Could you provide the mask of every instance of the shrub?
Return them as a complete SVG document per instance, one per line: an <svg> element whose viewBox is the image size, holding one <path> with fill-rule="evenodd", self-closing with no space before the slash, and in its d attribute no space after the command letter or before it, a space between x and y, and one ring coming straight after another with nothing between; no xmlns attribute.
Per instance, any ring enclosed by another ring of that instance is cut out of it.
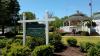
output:
<svg viewBox="0 0 100 56"><path fill-rule="evenodd" d="M91 56L100 56L100 43L99 43L94 46L96 47L92 47L88 50L88 54L86 55Z"/></svg>
<svg viewBox="0 0 100 56"><path fill-rule="evenodd" d="M32 53L32 56L53 56L54 48L53 46L47 45L43 45L41 46L37 46Z"/></svg>
<svg viewBox="0 0 100 56"><path fill-rule="evenodd" d="M20 39L16 39L12 42L15 43L19 44L17 45L22 45L22 40Z"/></svg>
<svg viewBox="0 0 100 56"><path fill-rule="evenodd" d="M64 44L62 44L61 39L61 37L59 33L55 33L51 34L49 39L50 43L49 41L50 45L53 45L55 49L53 50L57 51L61 51L64 47Z"/></svg>
<svg viewBox="0 0 100 56"><path fill-rule="evenodd" d="M89 33L85 31L83 31L79 34L82 36L89 36Z"/></svg>
<svg viewBox="0 0 100 56"><path fill-rule="evenodd" d="M99 41L96 45L97 48L100 48L100 43Z"/></svg>
<svg viewBox="0 0 100 56"><path fill-rule="evenodd" d="M65 47L64 44L63 45L61 41L58 42L54 41L54 43L53 41L51 45L55 46L54 47L54 51L57 52L62 51L64 48Z"/></svg>
<svg viewBox="0 0 100 56"><path fill-rule="evenodd" d="M100 34L97 32L92 32L91 31L90 36L100 36Z"/></svg>
<svg viewBox="0 0 100 56"><path fill-rule="evenodd" d="M9 49L5 48L2 49L2 55L5 56L29 56L30 54L30 49L27 47L25 47L17 45L18 46L13 46Z"/></svg>
<svg viewBox="0 0 100 56"><path fill-rule="evenodd" d="M26 40L26 44L28 47L33 40L33 38L31 37L27 37Z"/></svg>
<svg viewBox="0 0 100 56"><path fill-rule="evenodd" d="M5 39L0 39L0 48L2 48L6 46L7 40Z"/></svg>
<svg viewBox="0 0 100 56"><path fill-rule="evenodd" d="M12 44L13 43L13 39L7 39L6 43L7 41L7 44Z"/></svg>
<svg viewBox="0 0 100 56"><path fill-rule="evenodd" d="M6 43L7 41L6 48L8 49L12 48L11 47L12 42L13 44L13 39L7 39Z"/></svg>
<svg viewBox="0 0 100 56"><path fill-rule="evenodd" d="M30 48L32 49L36 46L44 45L45 43L45 39L43 38L33 38L33 40L30 44Z"/></svg>
<svg viewBox="0 0 100 56"><path fill-rule="evenodd" d="M67 34L65 31L64 33L59 33L63 36Z"/></svg>
<svg viewBox="0 0 100 56"><path fill-rule="evenodd" d="M52 33L54 34L49 34L49 41L51 44L55 41L56 42L60 42L61 40L61 35L58 33Z"/></svg>
<svg viewBox="0 0 100 56"><path fill-rule="evenodd" d="M36 37L38 38L32 37L28 37L26 40L26 45L30 47L32 50L35 46L44 45L45 43L45 39L43 38Z"/></svg>
<svg viewBox="0 0 100 56"><path fill-rule="evenodd" d="M12 45L13 40L12 39L8 39L4 38L5 39L0 39L0 48L3 48L9 46L11 43Z"/></svg>
<svg viewBox="0 0 100 56"><path fill-rule="evenodd" d="M74 38L71 38L67 39L67 41L68 45L72 46L76 46L77 44L77 40Z"/></svg>
<svg viewBox="0 0 100 56"><path fill-rule="evenodd" d="M7 56L7 49L6 48L2 48L2 56Z"/></svg>
<svg viewBox="0 0 100 56"><path fill-rule="evenodd" d="M80 50L83 52L87 52L89 48L94 46L94 44L89 42L83 42L81 43L80 44Z"/></svg>
<svg viewBox="0 0 100 56"><path fill-rule="evenodd" d="M35 41L39 47L39 45L44 45L45 43L45 38L34 38L34 42Z"/></svg>
<svg viewBox="0 0 100 56"><path fill-rule="evenodd" d="M99 49L96 47L91 47L88 51L88 52L87 56L96 56L100 56L100 54L98 55L98 51L100 53L100 49ZM97 49L98 49L98 50L97 51Z"/></svg>

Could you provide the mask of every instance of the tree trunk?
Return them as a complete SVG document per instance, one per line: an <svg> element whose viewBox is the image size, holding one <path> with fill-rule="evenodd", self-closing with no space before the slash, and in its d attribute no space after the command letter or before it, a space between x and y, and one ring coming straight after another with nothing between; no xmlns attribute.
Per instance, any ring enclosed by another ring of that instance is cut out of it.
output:
<svg viewBox="0 0 100 56"><path fill-rule="evenodd" d="M4 35L4 25L2 25L2 35Z"/></svg>

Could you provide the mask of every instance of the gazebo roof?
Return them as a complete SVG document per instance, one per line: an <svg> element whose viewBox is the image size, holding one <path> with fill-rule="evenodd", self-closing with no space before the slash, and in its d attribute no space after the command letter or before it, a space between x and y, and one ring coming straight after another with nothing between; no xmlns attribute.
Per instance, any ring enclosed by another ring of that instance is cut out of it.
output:
<svg viewBox="0 0 100 56"><path fill-rule="evenodd" d="M68 17L70 18L66 19L66 21L73 20L85 20L89 19L89 17L82 13L78 11L76 11L78 12L74 14Z"/></svg>
<svg viewBox="0 0 100 56"><path fill-rule="evenodd" d="M72 16L71 18L70 16L68 20L67 18L68 22L70 20L80 20L81 21L89 19L88 17L78 16Z"/></svg>
<svg viewBox="0 0 100 56"><path fill-rule="evenodd" d="M82 23L82 21L89 20L90 18L84 14L78 11L76 11L78 12L74 14L70 16L68 16L70 17L63 22L68 25L69 24L68 20L69 22L70 20L70 25L75 25L73 26L77 25L81 25Z"/></svg>

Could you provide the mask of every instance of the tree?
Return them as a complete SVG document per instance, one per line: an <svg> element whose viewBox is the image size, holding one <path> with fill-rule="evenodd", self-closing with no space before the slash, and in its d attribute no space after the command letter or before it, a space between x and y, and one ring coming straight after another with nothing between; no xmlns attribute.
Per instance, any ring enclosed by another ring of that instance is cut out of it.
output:
<svg viewBox="0 0 100 56"><path fill-rule="evenodd" d="M36 15L34 13L30 12L24 12L26 16L26 20L29 20L36 19Z"/></svg>
<svg viewBox="0 0 100 56"><path fill-rule="evenodd" d="M17 19L18 15L18 13L20 9L20 8L19 4L17 0L0 0L0 24L2 28L2 33L4 36L4 30L5 26L10 26L15 24L13 24L16 20L17 22L18 17Z"/></svg>
<svg viewBox="0 0 100 56"><path fill-rule="evenodd" d="M61 27L59 26L63 26L63 20L58 17L54 17L55 19L55 21L51 22L50 25L51 26L55 27L53 28L55 29Z"/></svg>
<svg viewBox="0 0 100 56"><path fill-rule="evenodd" d="M63 21L69 18L67 17L69 16L64 16L62 19Z"/></svg>

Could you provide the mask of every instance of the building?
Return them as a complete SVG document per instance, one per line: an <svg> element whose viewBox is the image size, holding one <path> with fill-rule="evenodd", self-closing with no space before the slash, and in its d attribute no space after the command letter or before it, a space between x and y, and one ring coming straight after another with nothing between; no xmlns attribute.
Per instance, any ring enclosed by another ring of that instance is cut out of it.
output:
<svg viewBox="0 0 100 56"><path fill-rule="evenodd" d="M96 27L94 27L95 31L100 34L100 12L96 12L98 13L95 13L93 17L94 17L93 22L97 23L96 24Z"/></svg>
<svg viewBox="0 0 100 56"><path fill-rule="evenodd" d="M89 17L82 13L78 11L76 13L70 16L69 17L69 18L64 21L64 26L59 28L62 29L63 29L64 32L72 32L73 30L73 28L76 32L81 31L89 31L88 27L86 25L86 20L89 20Z"/></svg>

